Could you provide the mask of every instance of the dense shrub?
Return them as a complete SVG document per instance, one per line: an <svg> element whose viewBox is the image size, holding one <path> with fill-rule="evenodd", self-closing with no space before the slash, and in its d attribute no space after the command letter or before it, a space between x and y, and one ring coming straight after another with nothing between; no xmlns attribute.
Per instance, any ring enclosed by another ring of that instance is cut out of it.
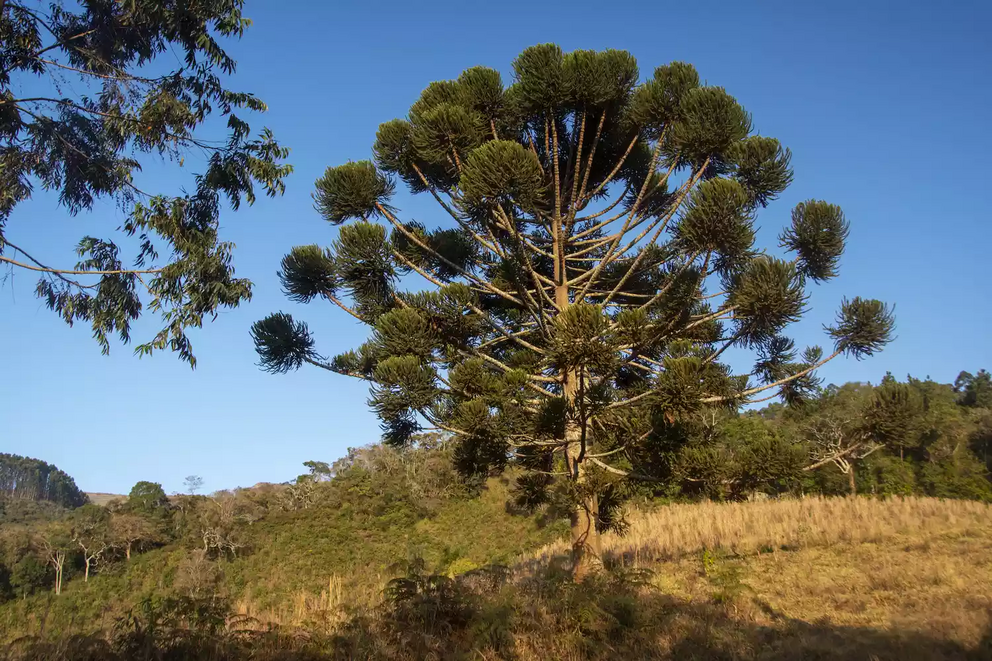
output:
<svg viewBox="0 0 992 661"><path fill-rule="evenodd" d="M869 457L866 463L861 477L860 490L864 493L876 494L882 496L911 495L917 492L917 479L912 463L893 456L881 455Z"/></svg>

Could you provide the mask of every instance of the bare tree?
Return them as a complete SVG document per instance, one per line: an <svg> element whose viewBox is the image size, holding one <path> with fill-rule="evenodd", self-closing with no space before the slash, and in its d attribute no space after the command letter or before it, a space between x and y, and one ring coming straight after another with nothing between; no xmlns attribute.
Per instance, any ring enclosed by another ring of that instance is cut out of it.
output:
<svg viewBox="0 0 992 661"><path fill-rule="evenodd" d="M173 587L178 591L194 599L213 595L217 584L220 579L221 573L220 569L210 560L206 551L198 549L190 552L180 563L178 567Z"/></svg>
<svg viewBox="0 0 992 661"><path fill-rule="evenodd" d="M202 488L204 481L202 477L195 475L189 475L184 480L184 486L186 490L190 495L194 495Z"/></svg>
<svg viewBox="0 0 992 661"><path fill-rule="evenodd" d="M239 549L246 546L241 528L254 518L243 511L242 503L231 493L222 493L216 498L210 499L195 511L204 553L216 552L221 555L229 553L235 558Z"/></svg>
<svg viewBox="0 0 992 661"><path fill-rule="evenodd" d="M811 471L831 463L837 467L841 473L848 476L850 494L856 496L855 463L882 448L884 445L874 440L864 428L859 420L826 413L816 418L804 428L804 434L810 445L810 455L811 463L804 468L805 471Z"/></svg>
<svg viewBox="0 0 992 661"><path fill-rule="evenodd" d="M43 559L55 570L55 581L54 590L56 595L61 595L64 572L64 567L70 548L71 540L65 527L59 524L53 524L44 530L36 540L37 546Z"/></svg>
<svg viewBox="0 0 992 661"><path fill-rule="evenodd" d="M85 566L84 575L84 582L88 582L90 571L100 560L104 553L108 551L111 547L108 512L104 508L94 505L86 505L75 512L70 529L71 540L81 551Z"/></svg>
<svg viewBox="0 0 992 661"><path fill-rule="evenodd" d="M112 543L115 547L124 551L126 559L130 561L132 549L140 549L142 545L156 540L158 535L154 525L144 517L126 513L112 515L110 522L110 532Z"/></svg>

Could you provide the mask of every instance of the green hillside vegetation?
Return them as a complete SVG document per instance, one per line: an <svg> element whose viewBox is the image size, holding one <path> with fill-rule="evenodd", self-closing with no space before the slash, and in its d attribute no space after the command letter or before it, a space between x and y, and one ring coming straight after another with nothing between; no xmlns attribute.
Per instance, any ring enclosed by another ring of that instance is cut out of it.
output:
<svg viewBox="0 0 992 661"><path fill-rule="evenodd" d="M49 633L91 632L142 601L171 595L237 599L254 609L281 615L299 599L318 595L330 582L338 581L351 594L365 594L376 600L382 583L412 559L423 560L434 569L464 571L495 562L508 563L521 554L555 539L562 531L561 524L544 525L537 517L508 512L509 480L490 480L485 486L464 484L452 468L449 450L425 444L406 453L379 445L353 451L332 466L309 461L316 468L290 485L273 485L203 496L166 496L158 485L140 481L126 502L111 502L105 509L92 505L8 522L0 536L3 546L2 588L7 604L0 612L0 628L11 636L45 628ZM60 547L65 553L63 589L56 599L55 553ZM86 554L99 553L86 579Z"/></svg>

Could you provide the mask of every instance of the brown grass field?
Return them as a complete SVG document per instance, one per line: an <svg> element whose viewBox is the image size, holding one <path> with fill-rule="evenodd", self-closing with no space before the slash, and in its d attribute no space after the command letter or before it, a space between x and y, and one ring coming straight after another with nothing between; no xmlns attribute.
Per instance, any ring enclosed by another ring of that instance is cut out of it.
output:
<svg viewBox="0 0 992 661"><path fill-rule="evenodd" d="M975 658L992 659L992 506L976 502L913 498L881 500L862 498L813 498L736 503L678 504L630 514L628 533L603 537L604 555L621 565L652 570L648 593L661 593L687 608L700 603L721 603L727 610L729 635L757 628L786 638L803 638L803 658L927 659L956 657L959 650L971 650ZM528 561L545 564L568 553L564 540L535 553ZM742 643L731 658L781 658L771 653L772 644L764 652Z"/></svg>

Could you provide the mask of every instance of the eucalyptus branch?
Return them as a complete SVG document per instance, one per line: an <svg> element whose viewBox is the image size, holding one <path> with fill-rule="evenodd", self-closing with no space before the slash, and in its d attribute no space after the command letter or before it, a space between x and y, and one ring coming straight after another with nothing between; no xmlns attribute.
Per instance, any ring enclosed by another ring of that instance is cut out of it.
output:
<svg viewBox="0 0 992 661"><path fill-rule="evenodd" d="M102 276L109 275L148 274L152 274L161 273L165 268L149 269L90 270L72 269L59 269L38 265L27 264L5 256L0 255L0 262L4 262L22 268L33 271L53 274L58 276L65 275L98 275ZM37 264L37 262L21 249L8 242L3 242L23 254ZM78 283L71 281L67 281L74 285L83 286Z"/></svg>

